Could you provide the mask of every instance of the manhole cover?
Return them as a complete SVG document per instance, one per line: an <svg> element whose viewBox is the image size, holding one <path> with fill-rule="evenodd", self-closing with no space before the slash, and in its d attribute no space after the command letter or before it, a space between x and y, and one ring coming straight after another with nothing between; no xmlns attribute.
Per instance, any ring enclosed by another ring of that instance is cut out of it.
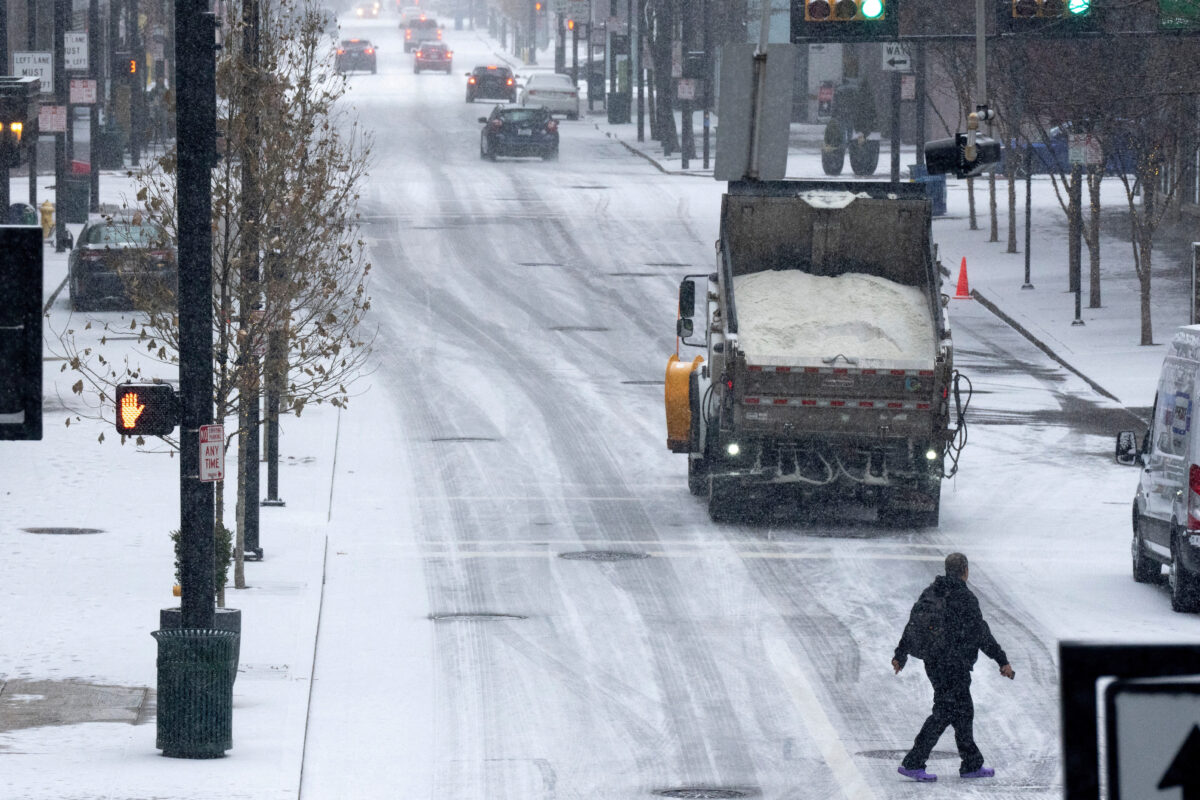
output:
<svg viewBox="0 0 1200 800"><path fill-rule="evenodd" d="M523 620L527 618L521 615L498 613L471 613L459 613L437 614L430 615L429 619L436 622L445 621L490 621Z"/></svg>
<svg viewBox="0 0 1200 800"><path fill-rule="evenodd" d="M856 755L872 758L893 761L901 761L907 754L909 750L901 749L891 750L887 749L862 751ZM958 757L957 753L946 751L935 751L930 752L929 759L934 760L954 759Z"/></svg>
<svg viewBox="0 0 1200 800"><path fill-rule="evenodd" d="M742 798L751 796L746 792L734 789L690 787L692 788L665 789L654 793L660 796L670 798L683 798L703 800L719 800L727 798Z"/></svg>
<svg viewBox="0 0 1200 800"><path fill-rule="evenodd" d="M588 550L584 551L560 553L558 557L569 560L576 560L610 562L644 559L649 557L648 553L625 551Z"/></svg>
<svg viewBox="0 0 1200 800"><path fill-rule="evenodd" d="M34 534L61 535L82 535L103 533L104 531L100 529L77 527L32 527L22 529L23 531Z"/></svg>

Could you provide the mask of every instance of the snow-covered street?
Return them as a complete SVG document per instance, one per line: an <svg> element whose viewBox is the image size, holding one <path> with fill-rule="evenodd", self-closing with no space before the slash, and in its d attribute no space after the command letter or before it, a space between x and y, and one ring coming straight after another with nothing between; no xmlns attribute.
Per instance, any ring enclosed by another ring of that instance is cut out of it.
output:
<svg viewBox="0 0 1200 800"><path fill-rule="evenodd" d="M1130 508L1138 473L1112 460L1117 430L1142 431L1165 347L1138 347L1137 290L1126 239L1104 238L1104 304L1076 327L1066 271L1066 223L1047 177L1035 179L1033 290L1023 290L1023 259L982 230L968 230L966 181L949 180L949 213L932 224L951 295L963 260L981 298L948 301L958 368L970 379L969 436L957 476L943 484L940 527L913 531L884 528L860 508L779 506L752 523L716 524L686 486L686 459L666 449L662 373L675 344L677 289L682 276L711 272L722 185L598 113L560 122L560 160L480 160L478 119L491 105L464 103L464 72L505 55L483 30L446 30L454 72L414 74L393 17L342 21L342 36L368 37L378 46L378 74L353 74L347 101L375 142L361 213L370 259L374 356L346 411L317 406L282 422L280 492L286 507L261 509L264 562L245 565L250 588L227 593L244 618L231 752L211 762L164 759L154 747L155 640L159 609L174 605L171 530L179 526L178 459L156 444L122 445L109 424L80 416L54 333L98 321L128 328L128 312L71 313L63 286L67 256L46 248L47 345L44 441L0 443L0 643L0 798L98 800L157 798L532 800L629 800L690 788L728 793L672 796L892 799L948 790L965 797L1061 797L1058 641L1182 642L1200 638L1200 617L1172 612L1166 588L1135 583L1130 574ZM971 558L970 584L1017 675L1010 683L983 657L974 672L975 734L996 779L960 784L952 735L947 732L929 765L950 778L942 790L905 781L895 771L929 709L931 689L918 664L895 676L889 662L913 601L955 549ZM1185 261L1167 245L1156 251L1155 342L1166 342L1187 314ZM793 150L788 177L823 178L816 147ZM19 710L41 703L61 705L60 724L22 725ZM133 343L95 333L96 344L117 360ZM106 173L101 192L115 202L130 182ZM1119 212L1124 194L1112 180L1105 210ZM95 532L48 536L29 529L70 527ZM14 171L13 200L21 200L26 179Z"/></svg>

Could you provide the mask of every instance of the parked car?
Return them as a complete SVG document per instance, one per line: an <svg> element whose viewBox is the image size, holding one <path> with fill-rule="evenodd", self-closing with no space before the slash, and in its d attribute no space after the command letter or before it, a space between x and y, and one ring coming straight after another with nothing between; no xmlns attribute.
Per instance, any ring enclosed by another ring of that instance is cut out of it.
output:
<svg viewBox="0 0 1200 800"><path fill-rule="evenodd" d="M1070 153L1070 137L1074 127L1068 122L1048 129L1046 140L1037 139L1029 143L1011 139L1002 152L1001 171L1007 174L1006 165L1014 160L1017 174L1024 175L1026 152L1030 159L1030 174L1065 174L1071 172ZM1136 150L1132 135L1126 131L1107 136L1109 152L1105 160L1105 170L1107 174L1131 174L1136 172Z"/></svg>
<svg viewBox="0 0 1200 800"><path fill-rule="evenodd" d="M335 66L338 72L365 71L375 74L377 70L376 49L369 40L357 38L342 40L337 50L335 61Z"/></svg>
<svg viewBox="0 0 1200 800"><path fill-rule="evenodd" d="M102 306L125 309L150 305L166 307L174 303L178 282L176 250L162 229L135 214L130 216L92 216L81 231L68 260L68 290L72 309L83 311Z"/></svg>
<svg viewBox="0 0 1200 800"><path fill-rule="evenodd" d="M478 99L502 100L514 104L517 96L516 77L509 67L492 64L476 66L472 71L467 73L466 102L470 103Z"/></svg>
<svg viewBox="0 0 1200 800"><path fill-rule="evenodd" d="M507 104L496 106L488 117L479 117L479 122L484 124L480 142L480 158L492 160L499 156L537 156L545 160L554 160L558 158L559 140L558 127L549 110L543 107L529 107Z"/></svg>
<svg viewBox="0 0 1200 800"><path fill-rule="evenodd" d="M580 107L579 93L569 76L557 73L539 73L530 76L522 87L518 101L521 106L541 106L547 108L553 113L562 113L572 120L579 119Z"/></svg>
<svg viewBox="0 0 1200 800"><path fill-rule="evenodd" d="M443 37L443 32L436 19L424 16L408 20L401 25L404 31L404 52L408 53L417 48L419 44L425 41L441 41Z"/></svg>
<svg viewBox="0 0 1200 800"><path fill-rule="evenodd" d="M1157 583L1162 581L1162 566L1167 565L1172 609L1181 612L1200 611L1200 423L1194 402L1200 395L1200 325L1181 326L1174 335L1161 368L1150 426L1138 446L1134 431L1122 431L1117 437L1116 458L1119 463L1142 467L1132 507L1132 575L1136 582Z"/></svg>
<svg viewBox="0 0 1200 800"><path fill-rule="evenodd" d="M452 51L442 42L427 41L420 44L414 54L414 75L426 69L436 69L450 74L452 70Z"/></svg>

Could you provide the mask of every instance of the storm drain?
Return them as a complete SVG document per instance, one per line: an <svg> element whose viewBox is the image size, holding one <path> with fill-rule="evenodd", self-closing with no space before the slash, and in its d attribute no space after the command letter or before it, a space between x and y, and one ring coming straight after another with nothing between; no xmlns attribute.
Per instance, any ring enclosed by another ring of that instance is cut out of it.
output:
<svg viewBox="0 0 1200 800"><path fill-rule="evenodd" d="M482 436L449 436L445 437L435 437L430 440L432 442L493 442L497 441L495 438Z"/></svg>
<svg viewBox="0 0 1200 800"><path fill-rule="evenodd" d="M660 277L661 273L647 272L613 272L608 275L614 277Z"/></svg>
<svg viewBox="0 0 1200 800"><path fill-rule="evenodd" d="M751 796L748 792L736 789L696 787L687 787L683 788L659 790L654 793L660 797L675 798L683 798L701 800L720 800L730 798L742 798Z"/></svg>
<svg viewBox="0 0 1200 800"><path fill-rule="evenodd" d="M688 263L678 262L645 262L646 266L669 267L689 267L693 265Z"/></svg>
<svg viewBox="0 0 1200 800"><path fill-rule="evenodd" d="M892 750L885 749L877 750L862 751L856 754L862 756L869 758L891 761L900 761L907 755L908 750L900 749ZM954 759L958 757L957 753L946 751L938 751L934 750L930 754L928 758L934 760Z"/></svg>
<svg viewBox="0 0 1200 800"><path fill-rule="evenodd" d="M86 535L104 533L102 529L75 527L33 527L21 529L25 532L34 534L57 535Z"/></svg>
<svg viewBox="0 0 1200 800"><path fill-rule="evenodd" d="M610 187L601 185L572 185L568 188L579 189L606 189Z"/></svg>
<svg viewBox="0 0 1200 800"><path fill-rule="evenodd" d="M518 266L531 267L561 267L565 265L555 262L518 262Z"/></svg>
<svg viewBox="0 0 1200 800"><path fill-rule="evenodd" d="M553 326L548 329L557 332L607 332L611 329L605 327L574 326Z"/></svg>
<svg viewBox="0 0 1200 800"><path fill-rule="evenodd" d="M461 613L431 614L428 619L437 622L470 621L502 621L525 620L526 616L511 614L483 612L465 612Z"/></svg>
<svg viewBox="0 0 1200 800"><path fill-rule="evenodd" d="M560 553L559 557L568 560L594 561L601 562L615 562L637 560L648 558L649 554L641 552L627 551L592 550Z"/></svg>

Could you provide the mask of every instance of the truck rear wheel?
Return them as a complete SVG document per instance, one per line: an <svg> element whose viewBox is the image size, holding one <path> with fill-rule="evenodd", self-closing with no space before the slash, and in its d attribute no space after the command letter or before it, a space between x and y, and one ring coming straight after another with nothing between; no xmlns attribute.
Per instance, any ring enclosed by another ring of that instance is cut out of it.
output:
<svg viewBox="0 0 1200 800"><path fill-rule="evenodd" d="M1133 534L1131 546L1132 564L1132 571L1134 580L1139 583L1156 583L1160 581L1161 573L1161 563L1147 556L1140 530L1140 522L1136 508L1133 517Z"/></svg>
<svg viewBox="0 0 1200 800"><path fill-rule="evenodd" d="M1190 572L1182 562L1180 551L1180 541L1181 535L1178 534L1172 538L1172 558L1169 568L1169 581L1171 592L1171 606L1174 611L1188 613L1197 611L1199 594L1197 584L1197 576Z"/></svg>

